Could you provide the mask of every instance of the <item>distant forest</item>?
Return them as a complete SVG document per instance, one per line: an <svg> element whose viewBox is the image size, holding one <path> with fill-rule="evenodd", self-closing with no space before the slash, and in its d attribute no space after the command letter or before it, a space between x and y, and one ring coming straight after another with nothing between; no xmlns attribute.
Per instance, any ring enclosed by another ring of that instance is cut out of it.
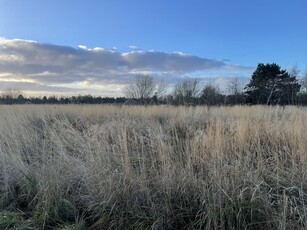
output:
<svg viewBox="0 0 307 230"><path fill-rule="evenodd" d="M228 93L222 93L216 85L208 84L202 87L198 79L185 79L175 84L171 93L165 94L166 85L162 82L156 82L153 77L147 75L136 77L125 89L125 97L97 97L89 95L84 95L65 97L48 96L38 97L25 97L20 90L9 89L3 92L0 100L0 104L118 104L141 105L157 105L161 104L178 105L246 105L253 105L257 104L272 105L307 105L307 74L300 79L297 78L297 71L295 70L289 73L276 64L266 64L260 63L252 75L249 83L243 87L237 79L233 79L228 86Z"/></svg>

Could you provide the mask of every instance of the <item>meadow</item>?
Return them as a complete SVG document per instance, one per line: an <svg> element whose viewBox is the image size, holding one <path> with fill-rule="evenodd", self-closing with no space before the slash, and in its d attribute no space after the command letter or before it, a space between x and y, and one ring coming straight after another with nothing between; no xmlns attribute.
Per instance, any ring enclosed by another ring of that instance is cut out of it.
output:
<svg viewBox="0 0 307 230"><path fill-rule="evenodd" d="M307 107L272 107L258 106L208 107L136 106L88 105L14 105L0 107L0 229L174 229L307 229Z"/></svg>

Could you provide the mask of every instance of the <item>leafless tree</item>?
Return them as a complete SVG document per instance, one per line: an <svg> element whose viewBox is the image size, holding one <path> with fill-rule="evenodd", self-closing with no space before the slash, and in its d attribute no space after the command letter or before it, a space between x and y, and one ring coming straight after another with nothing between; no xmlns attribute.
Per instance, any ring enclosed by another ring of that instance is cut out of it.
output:
<svg viewBox="0 0 307 230"><path fill-rule="evenodd" d="M293 65L293 66L289 68L288 73L292 76L298 77L299 76L301 71L300 71L296 65Z"/></svg>
<svg viewBox="0 0 307 230"><path fill-rule="evenodd" d="M242 82L241 84L240 80L236 77L233 78L229 80L228 90L229 94L233 95L237 95L241 93L242 93L243 88L242 86Z"/></svg>
<svg viewBox="0 0 307 230"><path fill-rule="evenodd" d="M301 87L302 91L306 93L307 91L307 70L306 70L303 75L301 79Z"/></svg>
<svg viewBox="0 0 307 230"><path fill-rule="evenodd" d="M306 68L305 72L300 71L296 65L292 66L289 70L289 74L292 76L294 76L300 79L299 83L301 84L301 92L302 92L306 93L307 91L307 70Z"/></svg>
<svg viewBox="0 0 307 230"><path fill-rule="evenodd" d="M184 105L192 103L199 95L201 90L201 88L199 80L195 79L184 79L176 84L174 87L173 92L173 96L175 100L176 100L178 104L184 104Z"/></svg>
<svg viewBox="0 0 307 230"><path fill-rule="evenodd" d="M156 84L156 86L155 95L159 97L165 94L167 87L167 86L166 82L161 80L162 81L158 81Z"/></svg>
<svg viewBox="0 0 307 230"><path fill-rule="evenodd" d="M22 91L19 89L7 88L6 90L2 91L2 97L6 99L17 99L21 94L22 96Z"/></svg>
<svg viewBox="0 0 307 230"><path fill-rule="evenodd" d="M162 95L165 91L166 87L166 85L163 81L157 82L154 80L152 76L146 75L141 75L143 76L138 76L133 79L126 87L124 91L125 95L127 98L140 99L143 101L150 98L154 97L158 97Z"/></svg>
<svg viewBox="0 0 307 230"><path fill-rule="evenodd" d="M219 105L223 103L224 99L223 95L222 95L220 90L218 86L219 85L208 84L204 86L201 93L201 97L200 97L203 104L210 105Z"/></svg>

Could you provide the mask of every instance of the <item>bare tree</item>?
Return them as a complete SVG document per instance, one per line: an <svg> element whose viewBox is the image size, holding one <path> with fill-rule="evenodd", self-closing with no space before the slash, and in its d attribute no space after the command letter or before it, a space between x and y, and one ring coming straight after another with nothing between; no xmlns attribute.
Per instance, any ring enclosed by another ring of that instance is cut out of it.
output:
<svg viewBox="0 0 307 230"><path fill-rule="evenodd" d="M298 77L299 76L301 71L300 71L296 65L293 65L290 69L289 67L288 73L292 76Z"/></svg>
<svg viewBox="0 0 307 230"><path fill-rule="evenodd" d="M307 93L307 70L306 70L303 75L301 79L301 90L306 93Z"/></svg>
<svg viewBox="0 0 307 230"><path fill-rule="evenodd" d="M200 97L203 104L208 105L219 105L223 103L224 99L223 95L222 95L218 86L219 85L208 84L204 86L201 93L201 97Z"/></svg>
<svg viewBox="0 0 307 230"><path fill-rule="evenodd" d="M242 102L242 98L243 88L242 82L236 77L234 77L229 80L227 88L228 92L229 95L227 95L226 100L231 104L237 104L238 101Z"/></svg>
<svg viewBox="0 0 307 230"><path fill-rule="evenodd" d="M143 102L147 99L149 99L155 97L156 99L164 93L166 88L166 84L162 81L158 82L155 81L152 76L147 75L143 75L141 76L135 77L127 86L124 91L126 97L128 98L135 99L139 99Z"/></svg>
<svg viewBox="0 0 307 230"><path fill-rule="evenodd" d="M233 78L229 80L229 84L227 88L229 93L229 94L234 95L240 95L238 94L242 93L243 89L242 84L238 78L236 77Z"/></svg>
<svg viewBox="0 0 307 230"><path fill-rule="evenodd" d="M156 83L155 95L159 97L160 97L165 94L167 86L168 85L164 82L166 81L162 81L162 80Z"/></svg>
<svg viewBox="0 0 307 230"><path fill-rule="evenodd" d="M193 103L197 97L198 97L201 90L201 88L199 80L195 79L184 79L176 84L174 87L173 92L173 96L175 100L178 104L182 104L185 105Z"/></svg>
<svg viewBox="0 0 307 230"><path fill-rule="evenodd" d="M22 95L22 91L19 89L7 88L6 90L2 91L2 97L5 99L16 99L20 96Z"/></svg>

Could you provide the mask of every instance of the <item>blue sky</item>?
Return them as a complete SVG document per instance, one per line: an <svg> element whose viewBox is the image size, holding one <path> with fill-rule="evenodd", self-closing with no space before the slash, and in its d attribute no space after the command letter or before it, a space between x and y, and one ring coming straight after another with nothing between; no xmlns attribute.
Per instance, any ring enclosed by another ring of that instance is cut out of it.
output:
<svg viewBox="0 0 307 230"><path fill-rule="evenodd" d="M0 0L0 37L2 37L2 47L7 47L0 50L4 64L0 65L0 87L22 87L25 91L41 93L52 92L62 93L67 92L89 93L96 94L107 88L105 95L119 95L128 78L141 73L153 74L170 82L182 77L193 76L215 79L218 83L235 76L248 79L258 62L275 62L286 68L296 65L304 71L307 66L307 2L303 0L256 0L252 1L240 0L212 0L208 1L184 0L141 0L119 1L90 0L86 1L76 0L54 0L50 1L34 0ZM95 60L95 65L88 65L88 70L84 67L80 73L75 73L73 63L70 70L52 71L46 63L41 64L40 60L58 60L66 56L68 47L78 51L77 57L85 62L92 63L97 54L92 50L96 47L104 48L104 53ZM43 80L50 75L70 79L55 82ZM116 59L109 53L121 54L129 64L123 64L123 58ZM35 63L29 61L34 53L40 56ZM106 70L110 79L105 76L101 76L97 73ZM105 63L111 60L119 62L106 67ZM40 64L39 72L29 70ZM144 55L136 62L136 52ZM17 56L24 57L12 60L12 52ZM178 67L187 63L192 65L186 68ZM112 68L116 68L117 74L111 75ZM50 50L54 51L53 58L49 59ZM35 45L29 45L29 40L36 41ZM97 67L97 72L86 74L91 71ZM147 63L138 63L142 60L147 60ZM192 58L182 57L182 53ZM99 69L101 61L104 67ZM165 60L170 60L166 67ZM214 65L209 67L208 61ZM200 68L200 61L204 62ZM86 56L83 51L87 51Z"/></svg>

